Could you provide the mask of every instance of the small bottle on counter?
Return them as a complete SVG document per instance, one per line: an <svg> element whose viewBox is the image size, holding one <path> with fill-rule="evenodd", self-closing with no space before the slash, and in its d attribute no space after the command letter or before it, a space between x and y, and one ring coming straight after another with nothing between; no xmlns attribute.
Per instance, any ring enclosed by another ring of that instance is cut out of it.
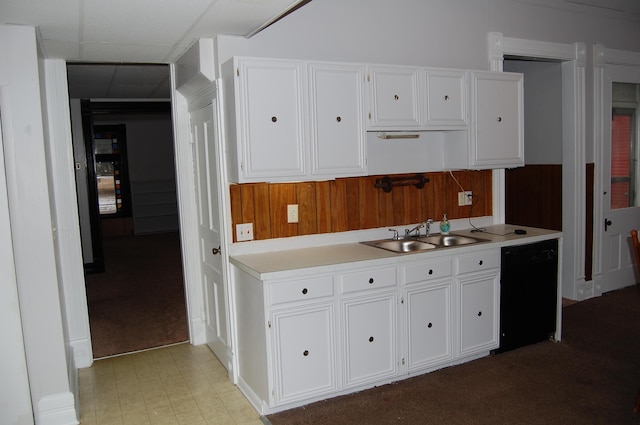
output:
<svg viewBox="0 0 640 425"><path fill-rule="evenodd" d="M442 220L440 222L440 231L442 235L448 235L450 230L450 225L446 215L446 212L443 216Z"/></svg>

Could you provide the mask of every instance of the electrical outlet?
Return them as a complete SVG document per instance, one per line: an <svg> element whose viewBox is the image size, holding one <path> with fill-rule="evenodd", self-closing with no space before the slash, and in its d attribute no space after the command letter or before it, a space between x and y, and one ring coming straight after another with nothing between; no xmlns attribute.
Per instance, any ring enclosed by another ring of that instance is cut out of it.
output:
<svg viewBox="0 0 640 425"><path fill-rule="evenodd" d="M472 191L465 191L463 192L458 192L458 206L463 206L472 205L473 201Z"/></svg>
<svg viewBox="0 0 640 425"><path fill-rule="evenodd" d="M291 204L287 205L287 215L288 223L298 223L298 204Z"/></svg>
<svg viewBox="0 0 640 425"><path fill-rule="evenodd" d="M253 224L251 223L236 224L236 239L238 242L243 241L249 241L254 239L253 234Z"/></svg>

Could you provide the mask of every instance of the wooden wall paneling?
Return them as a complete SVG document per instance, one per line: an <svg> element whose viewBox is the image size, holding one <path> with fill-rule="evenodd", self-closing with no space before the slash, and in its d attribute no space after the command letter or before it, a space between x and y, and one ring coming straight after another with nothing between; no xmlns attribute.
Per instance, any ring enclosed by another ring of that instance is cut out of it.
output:
<svg viewBox="0 0 640 425"><path fill-rule="evenodd" d="M242 223L242 207L241 190L241 186L237 184L231 184L230 187L231 218L232 220L232 230L233 242L237 242L236 238L236 234L235 230L236 224Z"/></svg>
<svg viewBox="0 0 640 425"><path fill-rule="evenodd" d="M338 179L330 182L331 192L331 224L332 232L340 232L348 230L347 215L348 217L347 204L347 179Z"/></svg>
<svg viewBox="0 0 640 425"><path fill-rule="evenodd" d="M288 219L287 204L297 204L296 184L292 183L280 183L270 185L269 190L269 202L271 218L271 222L272 238L278 238L283 237L296 236L298 232L298 223L288 223Z"/></svg>
<svg viewBox="0 0 640 425"><path fill-rule="evenodd" d="M257 240L269 239L275 237L272 232L271 223L271 216L269 186L267 183L254 184L253 191L254 217L255 217L254 228L254 238Z"/></svg>
<svg viewBox="0 0 640 425"><path fill-rule="evenodd" d="M332 209L331 202L331 186L329 181L316 182L316 203L317 229L318 233L327 233L332 232L331 221L331 213Z"/></svg>
<svg viewBox="0 0 640 425"><path fill-rule="evenodd" d="M472 212L472 206L460 206L458 203L458 193L464 190L465 191L473 190L471 182L470 171L453 171L453 177L449 174L450 184L450 189L447 196L450 206L450 211L447 215L449 219L465 218L469 217Z"/></svg>
<svg viewBox="0 0 640 425"><path fill-rule="evenodd" d="M445 200L444 194L446 194L446 182L444 173L434 173L431 177L431 182L433 189L434 197L433 195L432 204L433 218L436 222L441 220L443 213L447 212L447 206ZM445 177L450 178L449 175Z"/></svg>
<svg viewBox="0 0 640 425"><path fill-rule="evenodd" d="M492 190L493 186L493 170L486 170L482 172L484 177L483 179L484 183L484 187L482 199L484 205L484 209L482 215L487 216L491 216L493 213Z"/></svg>
<svg viewBox="0 0 640 425"><path fill-rule="evenodd" d="M371 177L364 177L357 180L359 184L359 229L367 229L380 227L379 221L378 198L378 193L379 189L375 188L375 178Z"/></svg>
<svg viewBox="0 0 640 425"><path fill-rule="evenodd" d="M296 187L299 218L298 227L298 235L318 234L317 215L316 192L315 182L302 182L295 185Z"/></svg>
<svg viewBox="0 0 640 425"><path fill-rule="evenodd" d="M346 179L346 210L347 216L346 221L348 230L360 230L360 217L359 192L360 186L358 180L360 179Z"/></svg>
<svg viewBox="0 0 640 425"><path fill-rule="evenodd" d="M378 218L380 226L390 227L395 225L394 216L393 192L386 192L380 188L376 188L378 201ZM383 176L375 176L379 178Z"/></svg>
<svg viewBox="0 0 640 425"><path fill-rule="evenodd" d="M530 165L506 171L505 194L505 218L508 223L544 228L555 230L561 230L562 224L562 165Z"/></svg>
<svg viewBox="0 0 640 425"><path fill-rule="evenodd" d="M255 214L254 191L255 184L241 185L241 206L242 210L241 215L241 219L240 223L255 223Z"/></svg>

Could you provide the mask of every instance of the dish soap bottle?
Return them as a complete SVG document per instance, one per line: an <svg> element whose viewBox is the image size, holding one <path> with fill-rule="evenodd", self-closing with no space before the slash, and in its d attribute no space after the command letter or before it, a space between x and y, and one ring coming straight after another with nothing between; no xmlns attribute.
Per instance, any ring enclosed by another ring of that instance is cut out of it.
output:
<svg viewBox="0 0 640 425"><path fill-rule="evenodd" d="M446 212L443 216L443 218L440 222L440 231L442 235L448 235L450 230L450 225L448 220L447 219Z"/></svg>

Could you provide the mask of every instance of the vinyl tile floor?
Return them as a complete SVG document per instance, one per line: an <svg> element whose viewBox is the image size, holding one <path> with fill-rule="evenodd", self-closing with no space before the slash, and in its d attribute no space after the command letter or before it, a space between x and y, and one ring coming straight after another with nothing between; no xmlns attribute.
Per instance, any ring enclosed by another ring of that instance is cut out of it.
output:
<svg viewBox="0 0 640 425"><path fill-rule="evenodd" d="M96 360L92 366L79 370L80 406L80 424L85 425L264 425L259 415L251 406L241 393L230 381L226 370L206 345L196 347L187 343L115 357Z"/></svg>

